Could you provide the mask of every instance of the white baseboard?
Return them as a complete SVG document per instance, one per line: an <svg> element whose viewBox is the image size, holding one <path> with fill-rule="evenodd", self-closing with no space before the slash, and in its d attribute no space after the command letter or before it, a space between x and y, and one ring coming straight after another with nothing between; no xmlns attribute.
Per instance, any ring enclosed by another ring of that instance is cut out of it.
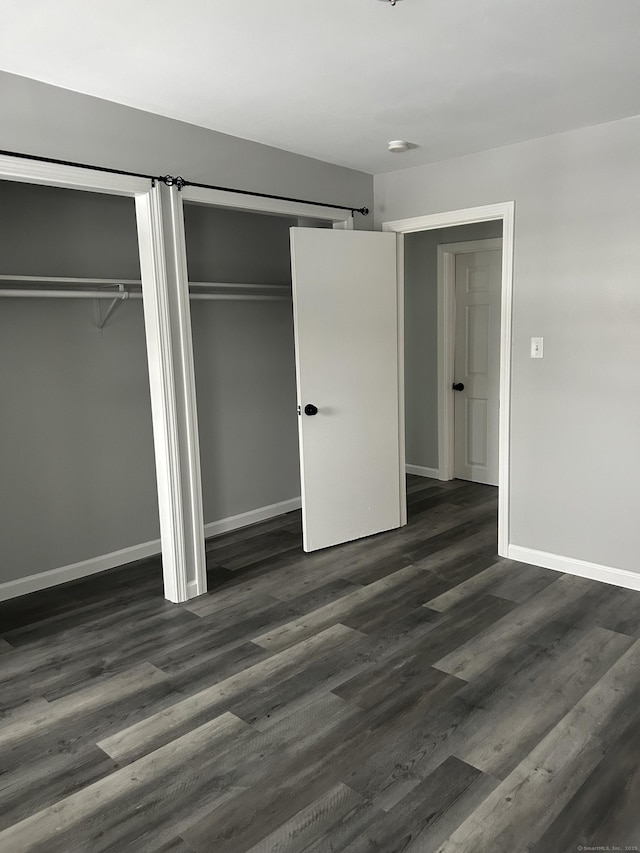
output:
<svg viewBox="0 0 640 853"><path fill-rule="evenodd" d="M39 573L0 584L0 601L6 600L78 579L148 557L159 554L161 549L159 539L133 546L83 561Z"/></svg>
<svg viewBox="0 0 640 853"><path fill-rule="evenodd" d="M507 551L507 558L546 568L634 590L640 590L640 574L626 570L602 565L515 545L509 545Z"/></svg>
<svg viewBox="0 0 640 853"><path fill-rule="evenodd" d="M266 520L301 508L301 498L297 497L292 499L269 505L213 522L205 524L204 529L206 538Z"/></svg>
<svg viewBox="0 0 640 853"><path fill-rule="evenodd" d="M428 478L436 479L440 479L440 473L438 469L406 464L406 473Z"/></svg>
<svg viewBox="0 0 640 853"><path fill-rule="evenodd" d="M39 573L0 584L0 601L2 601L79 579L161 553L160 539L133 546L83 561ZM209 523L204 526L205 534L207 538L277 516L301 508L301 497L266 506L244 513ZM196 581L189 585L195 590Z"/></svg>

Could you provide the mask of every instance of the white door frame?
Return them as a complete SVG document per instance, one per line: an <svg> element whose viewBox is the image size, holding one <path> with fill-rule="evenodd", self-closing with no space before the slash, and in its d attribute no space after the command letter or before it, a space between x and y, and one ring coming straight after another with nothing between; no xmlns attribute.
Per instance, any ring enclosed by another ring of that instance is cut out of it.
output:
<svg viewBox="0 0 640 853"><path fill-rule="evenodd" d="M440 480L446 481L454 478L455 462L454 428L454 398L450 391L455 378L455 260L457 255L498 249L502 248L502 238L490 238L481 240L437 245L438 270L437 275L438 381L438 452L439 464L438 475Z"/></svg>
<svg viewBox="0 0 640 853"><path fill-rule="evenodd" d="M501 220L503 225L502 249L501 329L500 334L500 403L499 426L499 494L498 517L498 554L508 557L509 530L510 421L511 409L510 391L511 377L513 267L514 245L515 201L500 203L450 211L382 223L382 230L397 232L401 245L405 234L488 221ZM442 318L439 311L438 324L439 358L452 346L451 338L452 330L449 322L441 324ZM404 283L404 263L403 250L399 245L399 282ZM443 474L447 469L443 458L439 434L439 471ZM442 360L439 365L439 377L445 377ZM440 341L449 330L449 340ZM439 411L439 427L442 413ZM441 383L439 378L439 397Z"/></svg>
<svg viewBox="0 0 640 853"><path fill-rule="evenodd" d="M185 349L188 339L185 317L176 317L170 298L162 219L162 203L159 187L147 179L2 155L0 159L0 179L129 197L135 200L144 311L156 469L165 597L174 602L186 600L190 592L187 587L189 555L186 545L190 508L184 506L183 480L191 478L190 462L185 447L180 444L180 433L184 426L184 411L176 381L176 354Z"/></svg>

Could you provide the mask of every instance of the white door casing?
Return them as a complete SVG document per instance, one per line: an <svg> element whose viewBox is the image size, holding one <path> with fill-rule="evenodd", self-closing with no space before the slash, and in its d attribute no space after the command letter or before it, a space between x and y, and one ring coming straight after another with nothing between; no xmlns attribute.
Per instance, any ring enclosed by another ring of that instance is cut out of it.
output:
<svg viewBox="0 0 640 853"><path fill-rule="evenodd" d="M498 453L500 341L501 248L471 252L456 252L455 257L455 346L454 379L464 389L454 391L454 473L456 478L498 486Z"/></svg>
<svg viewBox="0 0 640 853"><path fill-rule="evenodd" d="M468 208L451 210L381 223L383 231L395 232L401 241L405 234L488 221L500 220L503 226L500 349L499 479L498 510L498 555L505 557L509 556L510 525L510 428L511 398L512 318L514 275L513 265L515 236L515 201L509 201ZM449 307L441 286L447 267L453 264L453 256L443 251L448 247L440 246L438 256L438 347L439 381L438 404L439 442L439 478L444 480L453 477L453 442L448 439L448 425L453 422L453 396L450 391L453 374L453 330L450 324L454 306ZM399 281L403 282L404 270L401 251L399 257Z"/></svg>
<svg viewBox="0 0 640 853"><path fill-rule="evenodd" d="M398 296L395 235L375 232L291 228L293 291L302 493L304 548L307 552L398 527L403 523L401 509L404 496L400 484L400 436L398 338ZM317 415L304 414L308 403L317 407Z"/></svg>

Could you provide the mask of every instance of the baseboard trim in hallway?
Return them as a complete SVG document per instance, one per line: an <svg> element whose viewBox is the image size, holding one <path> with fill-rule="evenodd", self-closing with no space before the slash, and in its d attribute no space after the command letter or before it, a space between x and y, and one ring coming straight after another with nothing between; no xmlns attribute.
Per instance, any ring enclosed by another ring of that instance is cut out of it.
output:
<svg viewBox="0 0 640 853"><path fill-rule="evenodd" d="M440 473L438 469L428 467L406 464L405 468L407 474L439 480L440 478Z"/></svg>
<svg viewBox="0 0 640 853"><path fill-rule="evenodd" d="M630 571L603 565L516 545L509 545L507 556L510 559L553 570L633 590L640 591L640 575Z"/></svg>

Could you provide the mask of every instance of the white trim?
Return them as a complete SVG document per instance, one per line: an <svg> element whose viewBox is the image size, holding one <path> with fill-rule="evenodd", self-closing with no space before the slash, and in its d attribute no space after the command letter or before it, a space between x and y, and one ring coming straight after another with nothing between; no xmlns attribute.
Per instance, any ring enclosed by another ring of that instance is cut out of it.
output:
<svg viewBox="0 0 640 853"><path fill-rule="evenodd" d="M79 562L10 581L0 584L0 601L2 601L76 580L152 556L160 554L161 549L160 540L157 539Z"/></svg>
<svg viewBox="0 0 640 853"><path fill-rule="evenodd" d="M398 447L400 486L399 490L400 500L400 526L405 526L408 520L407 509L406 474L405 397L405 353L404 340L405 334L404 311L404 240L402 235L397 235L396 242L396 277L397 299L397 349L398 371Z"/></svg>
<svg viewBox="0 0 640 853"><path fill-rule="evenodd" d="M438 453L440 476L442 480L449 480L454 478L454 445L453 438L454 404L451 389L454 378L455 330L455 288L447 287L448 283L455 279L455 254L442 252L438 246L437 265L437 370L438 392Z"/></svg>
<svg viewBox="0 0 640 853"><path fill-rule="evenodd" d="M502 247L501 339L500 348L500 405L499 428L499 495L498 518L498 554L506 557L509 544L509 501L511 384L512 312L514 234L515 201L450 211L383 223L382 230L404 234L493 220L501 220L503 224ZM438 464L442 468L442 456Z"/></svg>
<svg viewBox="0 0 640 853"><path fill-rule="evenodd" d="M332 221L332 229L343 230L354 230L354 224L353 215L350 215L348 219L344 220Z"/></svg>
<svg viewBox="0 0 640 853"><path fill-rule="evenodd" d="M90 169L41 162L34 160L13 157L6 155L0 155L0 179L80 190L133 197L137 195L148 193L151 188L151 179L107 173Z"/></svg>
<svg viewBox="0 0 640 853"><path fill-rule="evenodd" d="M509 545L507 555L509 559L566 573L593 580L634 590L640 590L640 574L631 571L593 563L577 559L515 545Z"/></svg>
<svg viewBox="0 0 640 853"><path fill-rule="evenodd" d="M441 480L439 469L408 464L406 464L406 473L422 477Z"/></svg>
<svg viewBox="0 0 640 853"><path fill-rule="evenodd" d="M455 477L454 415L454 400L451 388L455 378L455 257L461 254L502 249L502 238L488 238L481 240L442 244L437 246L437 320L438 324L437 349L438 379L438 454L441 480L449 480Z"/></svg>
<svg viewBox="0 0 640 853"><path fill-rule="evenodd" d="M156 186L150 194L136 199L146 340L153 428L160 527L163 557L163 570L166 599L175 602L186 601L187 563L182 499L180 465L180 451L172 337L169 288L163 228L160 189Z"/></svg>
<svg viewBox="0 0 640 853"><path fill-rule="evenodd" d="M191 318L182 197L176 186L164 186L159 189L164 216L169 312L171 324L174 389L176 409L178 441L180 450L179 487L181 491L182 523L185 540L185 560L183 566L182 588L185 596L181 601L207 592L206 563L204 545L203 512L200 455Z"/></svg>
<svg viewBox="0 0 640 853"><path fill-rule="evenodd" d="M182 199L189 202L211 206L218 206L248 212L255 212L275 215L297 217L306 217L340 223L337 227L349 229L353 228L353 215L348 211L337 209L330 206L319 206L307 204L303 202L283 201L276 199L250 195L238 194L220 190L213 190L199 187L187 186L181 190Z"/></svg>
<svg viewBox="0 0 640 853"><path fill-rule="evenodd" d="M0 601L2 601L76 580L146 558L161 554L161 540L157 539L83 561L10 581L0 584ZM263 521L301 508L301 497L296 498L265 506L204 525L205 534L207 538ZM188 598L199 596L197 580L188 581L186 586Z"/></svg>
<svg viewBox="0 0 640 853"><path fill-rule="evenodd" d="M455 210L398 220L385 222L382 225L382 230L396 232L405 234L427 230L431 230L485 221L502 219L508 214L509 208L513 209L514 201Z"/></svg>
<svg viewBox="0 0 640 853"><path fill-rule="evenodd" d="M204 526L205 538L209 538L233 530L257 523L301 508L301 496L288 500L265 506L243 513L205 524Z"/></svg>

